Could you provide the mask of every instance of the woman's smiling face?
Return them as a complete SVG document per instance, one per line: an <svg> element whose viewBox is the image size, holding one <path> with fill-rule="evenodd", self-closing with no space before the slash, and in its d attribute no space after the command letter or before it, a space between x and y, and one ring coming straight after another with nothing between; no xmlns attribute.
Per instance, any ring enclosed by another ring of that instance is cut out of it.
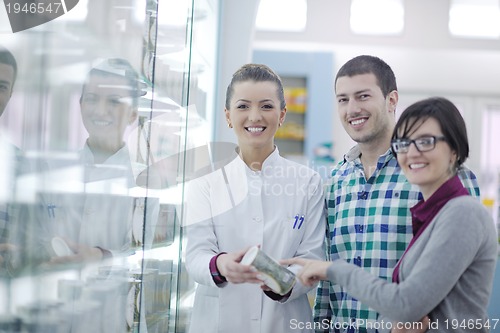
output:
<svg viewBox="0 0 500 333"><path fill-rule="evenodd" d="M234 128L240 148L244 150L251 149L258 149L272 152L274 148L274 136L280 124L285 120L286 109L280 109L280 100L278 96L278 88L276 83L269 81L254 81L250 80L236 83L233 88L233 94L230 101L230 108L225 110L227 122Z"/></svg>
<svg viewBox="0 0 500 333"><path fill-rule="evenodd" d="M83 123L89 134L90 138L97 140L121 143L126 127L134 121L137 116L137 112L133 106L132 99L131 90L126 79L118 77L94 75L91 75L83 90L81 101L81 111Z"/></svg>
<svg viewBox="0 0 500 333"><path fill-rule="evenodd" d="M414 143L410 144L408 152L397 154L397 160L408 180L413 184L418 185L426 200L445 182L453 176L453 170L458 155L453 151L445 140L436 140L434 148L428 151L422 152L418 151ZM434 137L438 138L443 136L441 128L437 120L431 117L421 123L419 127L408 137L399 139L406 139L413 140L426 137Z"/></svg>

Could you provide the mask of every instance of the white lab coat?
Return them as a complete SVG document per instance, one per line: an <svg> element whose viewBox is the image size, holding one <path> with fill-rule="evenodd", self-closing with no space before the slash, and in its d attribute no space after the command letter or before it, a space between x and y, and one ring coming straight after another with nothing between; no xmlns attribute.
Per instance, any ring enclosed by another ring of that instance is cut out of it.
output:
<svg viewBox="0 0 500 333"><path fill-rule="evenodd" d="M45 216L43 224L46 237L44 241L47 245L52 237L57 236L68 239L74 242L94 247L98 246L112 252L113 256L129 254L131 250L133 222L143 224L144 198L136 198L130 195L130 188L135 187L135 178L128 148L125 146L101 164L94 164L94 158L89 148L86 144L81 151L79 165L82 169L81 179L83 187L81 192L71 193L43 193L40 197L42 211L40 215ZM151 244L153 237L152 233L157 221L159 210L158 200L148 198L146 223L150 224L146 228L149 232L146 236ZM57 180L62 183L66 182L70 183L76 180L62 178ZM49 170L55 167L49 165Z"/></svg>
<svg viewBox="0 0 500 333"><path fill-rule="evenodd" d="M0 188L0 243L8 243L8 229L10 228L9 221L12 220L11 212L12 208L10 204L14 202L15 181L17 180L17 173L19 149L12 144L10 142L1 132L0 135L0 182L2 185Z"/></svg>
<svg viewBox="0 0 500 333"><path fill-rule="evenodd" d="M264 252L276 260L294 257L324 259L324 245L326 222L322 180L317 173L306 167L282 158L277 149L266 159L260 172L254 172L238 157L222 169L188 184L185 217L187 235L186 268L191 277L198 283L189 331L195 333L201 332L254 333L283 333L291 331L291 321L312 323L312 312L306 293L311 289L297 282L289 298L283 303L272 300L263 293L258 284L236 284L228 283L216 287L209 270L209 260L218 253L238 251L250 246L259 244ZM294 228L295 217L304 215L303 226ZM299 267L291 267L294 272L298 271ZM299 332L309 332L309 330L293 330Z"/></svg>
<svg viewBox="0 0 500 333"><path fill-rule="evenodd" d="M20 149L10 142L9 138L4 134L0 132L0 184L2 184L0 188L0 244L7 243L14 244L21 248L24 244L22 239L26 232L26 227L24 223L20 223L21 216L21 211L26 212L25 207L22 203L18 202L16 197L17 185L17 179L23 172L28 170L23 159L23 154ZM11 256L19 255L19 252L12 252ZM26 217L25 213L22 218ZM0 264L0 272L2 268Z"/></svg>

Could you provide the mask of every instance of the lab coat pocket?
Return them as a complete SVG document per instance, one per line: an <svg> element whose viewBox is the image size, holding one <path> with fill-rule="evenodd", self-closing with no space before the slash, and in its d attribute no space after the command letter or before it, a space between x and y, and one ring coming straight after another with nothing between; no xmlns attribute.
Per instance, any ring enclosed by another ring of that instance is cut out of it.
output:
<svg viewBox="0 0 500 333"><path fill-rule="evenodd" d="M296 249L300 243L302 239L307 222L305 216L298 214L295 216L290 216L286 218L282 221L283 229L286 230L287 239L288 245L289 243L291 249Z"/></svg>
<svg viewBox="0 0 500 333"><path fill-rule="evenodd" d="M217 332L219 324L219 288L201 285L198 285L196 290L194 303L188 333L208 332Z"/></svg>
<svg viewBox="0 0 500 333"><path fill-rule="evenodd" d="M219 297L220 290L219 292L219 289L221 288L216 287L200 285L198 285L197 288L197 294L210 297Z"/></svg>

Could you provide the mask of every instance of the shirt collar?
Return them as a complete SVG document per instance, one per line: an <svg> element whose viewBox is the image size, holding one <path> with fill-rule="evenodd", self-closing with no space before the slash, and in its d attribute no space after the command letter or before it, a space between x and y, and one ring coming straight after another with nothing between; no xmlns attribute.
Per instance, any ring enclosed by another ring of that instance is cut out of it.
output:
<svg viewBox="0 0 500 333"><path fill-rule="evenodd" d="M359 145L354 145L344 156L344 161L347 162L353 162L357 164L361 167L361 161L360 159L361 155L361 151ZM377 169L380 169L387 163L391 160L395 158L390 148L384 153L384 154L380 155L377 164Z"/></svg>
<svg viewBox="0 0 500 333"><path fill-rule="evenodd" d="M361 154L361 152L359 146L360 145L356 145L350 149L344 156L344 161L349 162L353 162L355 159L360 158Z"/></svg>
<svg viewBox="0 0 500 333"><path fill-rule="evenodd" d="M275 146L275 148L271 154L265 159L263 163L262 168L265 168L273 165L274 164L275 164L279 157L279 151L277 146Z"/></svg>

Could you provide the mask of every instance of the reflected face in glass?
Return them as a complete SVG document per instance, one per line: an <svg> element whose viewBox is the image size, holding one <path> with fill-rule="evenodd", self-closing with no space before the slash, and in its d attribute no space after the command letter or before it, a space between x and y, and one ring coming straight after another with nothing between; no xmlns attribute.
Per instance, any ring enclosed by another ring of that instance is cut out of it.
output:
<svg viewBox="0 0 500 333"><path fill-rule="evenodd" d="M359 143L371 143L387 136L387 133L392 133L394 118L394 112L397 102L397 92L393 91L385 98L374 74L370 73L368 74L355 75L351 77L343 76L338 78L336 84L336 94L338 113L343 126L350 137L355 141Z"/></svg>
<svg viewBox="0 0 500 333"><path fill-rule="evenodd" d="M237 136L240 149L263 149L270 154L274 149L274 136L280 123L284 121L286 109L281 110L277 90L278 88L276 83L269 81L255 82L254 80L235 83L229 110L225 109L227 122L232 125Z"/></svg>
<svg viewBox="0 0 500 333"><path fill-rule="evenodd" d="M122 142L123 137L126 127L137 119L137 111L133 106L133 100L131 90L126 79L114 76L91 75L82 92L81 104L81 112L84 125L89 134L89 140L101 140L110 141L107 143Z"/></svg>
<svg viewBox="0 0 500 333"><path fill-rule="evenodd" d="M452 177L452 170L455 164L457 157L456 153L452 151L448 143L444 139L434 141L434 149L430 144L422 149L427 151L419 151L413 142L410 144L406 153L397 153L397 160L409 182L413 184L418 185L423 195L426 200L445 182ZM444 137L441 128L437 120L433 118L428 118L407 138L399 138L419 141L424 138L433 136L437 138Z"/></svg>
<svg viewBox="0 0 500 333"><path fill-rule="evenodd" d="M14 81L14 68L6 64L0 63L0 116L2 115L11 96L12 92L12 88Z"/></svg>

